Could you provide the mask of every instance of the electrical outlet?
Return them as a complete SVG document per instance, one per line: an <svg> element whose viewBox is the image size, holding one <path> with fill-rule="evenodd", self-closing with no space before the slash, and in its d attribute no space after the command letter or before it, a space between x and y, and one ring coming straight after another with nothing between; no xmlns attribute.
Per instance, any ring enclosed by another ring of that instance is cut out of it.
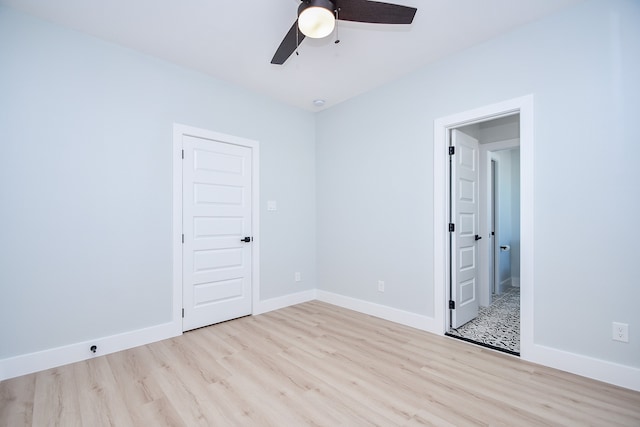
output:
<svg viewBox="0 0 640 427"><path fill-rule="evenodd" d="M380 292L384 292L385 290L385 282L381 280L379 280L378 283L378 291Z"/></svg>
<svg viewBox="0 0 640 427"><path fill-rule="evenodd" d="M623 323L613 322L612 339L616 341L627 342L629 341L629 328L628 324Z"/></svg>
<svg viewBox="0 0 640 427"><path fill-rule="evenodd" d="M299 272L295 272L294 277L295 282L300 282L301 280L301 273Z"/></svg>

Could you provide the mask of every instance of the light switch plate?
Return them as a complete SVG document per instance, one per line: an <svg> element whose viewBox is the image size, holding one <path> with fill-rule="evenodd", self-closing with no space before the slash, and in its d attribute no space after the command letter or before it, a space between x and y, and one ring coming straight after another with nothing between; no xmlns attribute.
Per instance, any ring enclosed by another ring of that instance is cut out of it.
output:
<svg viewBox="0 0 640 427"><path fill-rule="evenodd" d="M267 204L267 211L277 211L277 202L275 201L268 201Z"/></svg>

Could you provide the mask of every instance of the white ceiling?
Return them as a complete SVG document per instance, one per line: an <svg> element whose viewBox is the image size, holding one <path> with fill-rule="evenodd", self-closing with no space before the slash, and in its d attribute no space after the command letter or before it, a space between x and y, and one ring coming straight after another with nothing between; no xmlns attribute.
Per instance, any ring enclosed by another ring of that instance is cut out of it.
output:
<svg viewBox="0 0 640 427"><path fill-rule="evenodd" d="M306 110L315 111L323 109L313 106L313 99L324 99L326 108L362 93L438 59L494 37L583 0L386 0L418 8L413 24L406 26L392 26L339 21L338 28L341 42L335 45L333 36L323 40L305 39L299 49L299 56L292 55L283 66L269 64L282 39L295 20L299 0L182 0L0 0L2 4L33 15L166 60L236 84Z"/></svg>

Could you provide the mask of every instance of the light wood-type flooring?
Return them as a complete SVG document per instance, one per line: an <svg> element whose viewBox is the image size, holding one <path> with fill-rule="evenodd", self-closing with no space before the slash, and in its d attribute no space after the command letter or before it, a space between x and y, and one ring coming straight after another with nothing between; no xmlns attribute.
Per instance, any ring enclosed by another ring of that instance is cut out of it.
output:
<svg viewBox="0 0 640 427"><path fill-rule="evenodd" d="M0 383L0 426L281 426L464 426L469 425L640 426L640 393L525 362L517 358L453 339L434 335L320 302L314 301L257 316L242 318L186 333L180 337L5 381Z"/></svg>

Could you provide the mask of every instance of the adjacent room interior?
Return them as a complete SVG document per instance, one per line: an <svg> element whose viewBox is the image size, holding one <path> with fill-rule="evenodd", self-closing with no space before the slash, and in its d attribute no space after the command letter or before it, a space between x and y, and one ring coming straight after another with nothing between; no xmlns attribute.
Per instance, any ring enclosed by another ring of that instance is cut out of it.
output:
<svg viewBox="0 0 640 427"><path fill-rule="evenodd" d="M305 1L154 4L86 1L0 0L0 127L2 134L0 197L0 425L45 425L55 416L59 425L196 425L384 425L473 424L640 425L640 293L635 268L640 232L632 220L640 205L636 123L640 107L640 5L636 0L434 1L403 0L401 6L375 6L375 2ZM325 37L315 38L297 30L295 17L312 5L330 11L336 23Z"/></svg>

